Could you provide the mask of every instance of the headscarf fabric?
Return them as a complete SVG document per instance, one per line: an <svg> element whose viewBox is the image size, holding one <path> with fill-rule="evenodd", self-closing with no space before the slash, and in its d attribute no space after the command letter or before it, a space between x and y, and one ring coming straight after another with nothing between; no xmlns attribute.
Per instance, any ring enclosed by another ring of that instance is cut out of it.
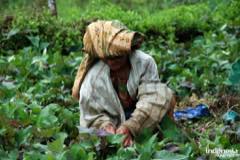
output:
<svg viewBox="0 0 240 160"><path fill-rule="evenodd" d="M77 99L79 99L79 91L82 83L88 71L97 59L102 59L106 58L111 57L121 56L130 54L136 49L140 46L143 41L143 36L141 33L130 30L120 22L115 20L116 21L109 21L99 20L88 25L85 33L83 39L83 45L84 45L83 49L84 53L83 59L78 69L77 75L76 75L74 83L72 90L72 96Z"/></svg>

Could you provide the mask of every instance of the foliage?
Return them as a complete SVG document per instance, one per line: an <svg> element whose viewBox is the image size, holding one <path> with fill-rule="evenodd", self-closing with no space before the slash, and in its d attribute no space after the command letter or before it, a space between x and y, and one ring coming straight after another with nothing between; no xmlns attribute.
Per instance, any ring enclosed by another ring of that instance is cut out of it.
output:
<svg viewBox="0 0 240 160"><path fill-rule="evenodd" d="M227 81L226 80L226 84L227 84L233 87L236 92L239 92L240 90L240 59L237 60L232 64L230 74L229 72L229 77Z"/></svg>
<svg viewBox="0 0 240 160"><path fill-rule="evenodd" d="M143 32L146 36L146 41L141 48L153 56L157 64L161 80L167 83L178 95L183 97L194 92L201 96L207 93L214 95L229 87L229 91L235 91L239 82L239 60L240 40L239 1L235 0L227 1L222 0L204 1L182 1L176 4L176 0L168 1L154 1L163 3L159 6L144 0L136 1L131 1L131 10L127 9L125 1L94 0L89 2L70 1L59 1L59 19L51 17L44 7L38 9L36 13L30 14L32 6L24 12L18 11L31 1L15 1L15 5L10 1L3 1L12 9L19 9L13 17L9 16L1 20L0 27L0 111L0 153L1 159L112 159L148 159L152 158L161 159L194 159L201 155L205 155L205 147L216 147L231 148L234 141L225 134L221 133L221 122L214 122L212 129L207 127L206 132L198 131L196 126L188 124L186 128L194 128L189 132L188 143L174 142L170 139L159 139L156 134L143 133L137 138L134 146L125 149L120 145L123 137L118 135L114 136L100 137L93 134L79 133L77 126L79 122L79 114L78 103L71 98L70 93L76 71L81 60L82 39L85 27L88 22L97 18L102 19L119 19L132 29ZM179 153L171 153L165 149L170 142L179 146ZM168 130L164 130L165 135L175 135ZM42 4L46 3L41 0L35 3ZM32 0L30 6L35 4Z"/></svg>
<svg viewBox="0 0 240 160"><path fill-rule="evenodd" d="M230 83L230 84L234 85L238 85L240 82L240 59L239 59L234 63L233 63L231 72L230 73L229 79Z"/></svg>

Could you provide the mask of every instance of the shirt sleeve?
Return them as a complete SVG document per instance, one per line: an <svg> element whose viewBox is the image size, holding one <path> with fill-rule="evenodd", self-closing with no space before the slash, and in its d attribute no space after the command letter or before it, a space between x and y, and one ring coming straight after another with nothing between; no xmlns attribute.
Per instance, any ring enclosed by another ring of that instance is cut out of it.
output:
<svg viewBox="0 0 240 160"><path fill-rule="evenodd" d="M104 128L106 125L111 124L115 127L115 123L114 118L110 117L106 109L105 110L103 106L110 106L110 104L108 104L106 100L107 94L103 94L106 92L101 93L101 89L100 88L95 86L94 81L95 80L91 79L86 78L86 80L82 86L81 90L80 91L80 95L81 95L79 100L80 112L80 126L87 127L91 127L95 128L100 129ZM108 107L108 111L112 108Z"/></svg>
<svg viewBox="0 0 240 160"><path fill-rule="evenodd" d="M160 82L156 63L155 62L152 57L148 57L148 62L145 68L146 68L142 75L141 75L138 89L138 93L137 97L138 101L136 105L136 108L131 116L131 118L124 122L122 125L126 126L130 130L134 137L138 133L144 128L148 128L153 129L159 123L170 107L170 102L173 96L173 94L171 90L164 84Z"/></svg>
<svg viewBox="0 0 240 160"><path fill-rule="evenodd" d="M87 124L83 125L81 125L89 128L91 127L99 129L103 129L106 125L110 124L114 126L115 126L112 119L106 114L104 113L100 113L96 110L94 108L96 107L87 106L88 108L87 107L86 109L86 105L82 105L80 108L81 119L82 118L84 118L84 122ZM82 121L83 123L83 120L79 120Z"/></svg>

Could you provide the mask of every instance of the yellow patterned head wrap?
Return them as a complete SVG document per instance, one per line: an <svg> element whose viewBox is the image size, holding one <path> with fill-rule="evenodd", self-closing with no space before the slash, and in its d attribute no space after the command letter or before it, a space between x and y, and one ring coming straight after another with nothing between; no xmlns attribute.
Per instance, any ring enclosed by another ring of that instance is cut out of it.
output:
<svg viewBox="0 0 240 160"><path fill-rule="evenodd" d="M79 91L82 83L86 74L93 64L95 59L102 58L112 57L126 55L130 54L133 50L137 49L143 41L143 35L137 32L129 30L128 28L118 21L109 21L99 20L94 22L87 26L87 28L83 38L83 43L84 47L83 50L85 54L77 72L72 90L72 97L79 99Z"/></svg>

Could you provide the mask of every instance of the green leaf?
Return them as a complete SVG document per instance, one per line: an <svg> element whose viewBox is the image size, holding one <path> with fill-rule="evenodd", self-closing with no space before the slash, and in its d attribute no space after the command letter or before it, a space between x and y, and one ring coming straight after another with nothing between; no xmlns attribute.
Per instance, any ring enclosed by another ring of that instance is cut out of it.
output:
<svg viewBox="0 0 240 160"><path fill-rule="evenodd" d="M117 153L117 155L123 159L134 159L132 158L136 157L137 154L135 148L133 147L128 147L126 148L120 148Z"/></svg>
<svg viewBox="0 0 240 160"><path fill-rule="evenodd" d="M28 126L27 128L22 129L17 132L16 140L17 140L19 146L23 144L28 144L29 143L28 140L32 134L32 130L31 132L32 128L32 126Z"/></svg>
<svg viewBox="0 0 240 160"><path fill-rule="evenodd" d="M38 118L37 125L40 128L47 128L56 127L56 126L58 123L58 119L55 115L55 114L60 108L60 106L56 104L50 104L44 108L40 113L40 114Z"/></svg>
<svg viewBox="0 0 240 160"><path fill-rule="evenodd" d="M24 159L25 160L40 160L45 159L43 160L47 159L46 155L44 155L40 153L38 152L40 151L30 151L28 152L24 152L24 157L23 155Z"/></svg>
<svg viewBox="0 0 240 160"><path fill-rule="evenodd" d="M191 143L187 143L185 144L181 144L184 146L181 146L181 150L180 153L185 155L190 156L190 155L193 151L193 147Z"/></svg>
<svg viewBox="0 0 240 160"><path fill-rule="evenodd" d="M146 143L142 144L143 148L143 152L145 152L149 153L153 152L153 150L155 147L157 140L157 134L154 134Z"/></svg>
<svg viewBox="0 0 240 160"><path fill-rule="evenodd" d="M152 154L149 152L144 152L140 154L138 158L140 160L146 160L151 159Z"/></svg>
<svg viewBox="0 0 240 160"><path fill-rule="evenodd" d="M40 43L40 39L39 36L34 36L36 37L32 36L27 36L28 38L31 42L34 47L39 48Z"/></svg>
<svg viewBox="0 0 240 160"><path fill-rule="evenodd" d="M5 128L1 128L0 131L0 135L2 136L6 133L7 129Z"/></svg>
<svg viewBox="0 0 240 160"><path fill-rule="evenodd" d="M43 63L47 63L48 56L46 53L45 55L37 56L33 57L32 62L32 64L38 63L37 64Z"/></svg>
<svg viewBox="0 0 240 160"><path fill-rule="evenodd" d="M67 158L67 159L76 160L82 159L86 160L90 159L88 160L92 159L90 157L93 152L87 153L82 146L78 144L73 144L75 145L72 145L70 149L66 152Z"/></svg>
<svg viewBox="0 0 240 160"><path fill-rule="evenodd" d="M161 122L160 124L160 128L164 138L168 138L171 139L176 142L182 142L186 140L186 138L182 132L181 129L179 129L174 121L167 116L164 116L164 117Z"/></svg>
<svg viewBox="0 0 240 160"><path fill-rule="evenodd" d="M152 130L147 129L149 128L145 128L135 137L135 141L138 143L141 143L139 144L145 143L151 138L153 134Z"/></svg>
<svg viewBox="0 0 240 160"><path fill-rule="evenodd" d="M163 151L158 151L154 154L153 158L160 160L188 160L188 156L183 155L170 152L169 152L165 150L161 150Z"/></svg>
<svg viewBox="0 0 240 160"><path fill-rule="evenodd" d="M65 133L58 133L57 136L56 140L52 142L48 143L48 149L53 152L56 153L56 152L58 153L62 152L65 146L64 143L64 141L67 136L67 134Z"/></svg>
<svg viewBox="0 0 240 160"><path fill-rule="evenodd" d="M45 145L38 143L34 143L33 145L33 149L35 149L39 151L40 152L46 152L48 149L47 145Z"/></svg>
<svg viewBox="0 0 240 160"><path fill-rule="evenodd" d="M29 122L29 118L28 114L26 110L26 107L24 106L19 106L21 105L17 106L17 107L14 114L14 118L19 120L23 123Z"/></svg>
<svg viewBox="0 0 240 160"><path fill-rule="evenodd" d="M240 150L240 144L235 144L231 145L231 148L234 149Z"/></svg>
<svg viewBox="0 0 240 160"><path fill-rule="evenodd" d="M123 142L124 136L124 135L117 134L114 134L106 136L106 139L108 143L113 144L121 144Z"/></svg>
<svg viewBox="0 0 240 160"><path fill-rule="evenodd" d="M40 42L40 50L46 49L49 45L50 44L46 42L42 42L41 44Z"/></svg>
<svg viewBox="0 0 240 160"><path fill-rule="evenodd" d="M18 28L14 28L12 29L11 29L9 33L6 34L7 38L8 39L17 34L17 32L18 34L20 30Z"/></svg>
<svg viewBox="0 0 240 160"><path fill-rule="evenodd" d="M33 115L34 114L39 114L41 111L41 106L36 103L38 102L31 102L33 103L27 106L31 109Z"/></svg>
<svg viewBox="0 0 240 160"><path fill-rule="evenodd" d="M54 127L49 128L45 129L42 129L42 128L38 130L38 135L41 137L49 137L47 138L51 137L60 131L60 126L56 126Z"/></svg>
<svg viewBox="0 0 240 160"><path fill-rule="evenodd" d="M1 85L5 87L10 90L17 88L15 87L17 86L13 84L15 83L10 81L8 82L5 81L1 82Z"/></svg>
<svg viewBox="0 0 240 160"><path fill-rule="evenodd" d="M231 84L232 85L237 85L238 84L239 86L240 82L240 59L239 59L234 63L233 63L231 72L230 73L228 81L229 80Z"/></svg>
<svg viewBox="0 0 240 160"><path fill-rule="evenodd" d="M12 160L16 160L18 157L18 153L19 151L15 149L13 150L8 153L8 155L9 159Z"/></svg>
<svg viewBox="0 0 240 160"><path fill-rule="evenodd" d="M145 143L141 144L136 144L136 149L138 153L140 153L139 157L138 158L142 160L147 159L151 159L152 153L153 155L155 147L157 144L157 134L153 134L155 135L152 135L152 137L148 139L146 139Z"/></svg>

